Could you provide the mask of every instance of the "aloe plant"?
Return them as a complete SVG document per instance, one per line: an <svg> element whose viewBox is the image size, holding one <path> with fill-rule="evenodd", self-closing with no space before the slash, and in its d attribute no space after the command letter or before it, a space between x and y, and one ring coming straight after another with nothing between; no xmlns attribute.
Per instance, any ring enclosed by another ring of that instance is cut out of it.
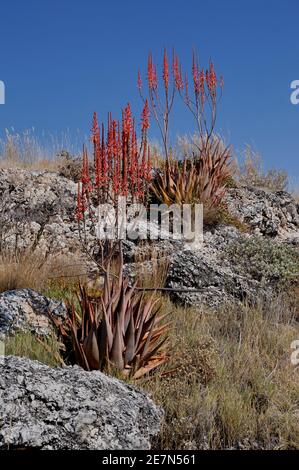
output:
<svg viewBox="0 0 299 470"><path fill-rule="evenodd" d="M164 363L167 358L167 354L163 346L167 340L167 331L170 325L164 321L167 314L159 315L159 310L155 293L148 299L136 289L136 284L130 286L127 278L123 277L123 263L121 259L118 275L113 277L110 272L110 261L104 274L103 292L101 298L91 299L88 295L84 286L80 285L78 298L81 311L77 310L74 303L68 305L68 328L70 332L73 351L79 365L88 370L106 370L111 367L117 369L123 376L138 379Z"/></svg>
<svg viewBox="0 0 299 470"><path fill-rule="evenodd" d="M230 175L229 165L231 157L231 149L228 147L224 148L218 138L205 141L200 157L188 160L184 160L182 164L177 161L171 160L163 172L157 174L156 178L152 185L151 189L158 201L168 205L175 204L184 204L202 203L208 208L216 207L221 201L225 193L226 187L226 183Z"/></svg>

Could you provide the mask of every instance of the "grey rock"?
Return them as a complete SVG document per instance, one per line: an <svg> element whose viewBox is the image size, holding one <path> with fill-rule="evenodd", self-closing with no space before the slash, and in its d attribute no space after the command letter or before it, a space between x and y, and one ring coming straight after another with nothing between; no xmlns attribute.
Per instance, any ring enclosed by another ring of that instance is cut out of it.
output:
<svg viewBox="0 0 299 470"><path fill-rule="evenodd" d="M0 339L19 330L27 331L31 331L43 336L49 335L53 330L54 326L49 314L60 319L66 317L66 308L63 302L57 300L53 300L46 297L31 289L16 289L18 290L6 291L0 295Z"/></svg>
<svg viewBox="0 0 299 470"><path fill-rule="evenodd" d="M97 371L87 372L78 367L52 368L28 359L8 356L0 364L0 449L17 449L80 450L149 449L151 437L158 433L163 415L162 410L154 404L146 394L116 379Z"/></svg>
<svg viewBox="0 0 299 470"><path fill-rule="evenodd" d="M17 246L19 250L31 248L38 250L46 256L67 255L75 256L80 265L82 258L87 262L80 242L78 228L75 218L77 187L75 182L56 173L47 171L31 171L20 169L0 170L0 249L13 249ZM254 232L272 237L287 236L298 230L299 224L299 210L298 206L290 194L282 191L274 192L254 187L241 186L236 188L230 188L227 192L225 200L231 213L250 226ZM90 225L87 224L87 242L89 246L94 247L95 241ZM128 258L134 250L135 243L128 241Z"/></svg>
<svg viewBox="0 0 299 470"><path fill-rule="evenodd" d="M284 236L286 232L297 231L299 226L299 210L298 205L291 195L284 191L271 192L265 189L248 186L243 186L235 188L230 188L226 195L225 200L231 213L247 224L252 227L255 232L264 235L275 237L280 235Z"/></svg>
<svg viewBox="0 0 299 470"><path fill-rule="evenodd" d="M204 242L201 249L194 252L188 250L178 251L172 254L167 280L167 286L177 290L171 294L174 300L186 305L195 306L207 305L215 309L226 302L237 301L242 301L251 296L259 287L257 282L237 270L234 261L223 257L224 250L227 245L233 242L236 237L240 237L239 231L232 227L220 226L219 228L204 234ZM186 292L179 291L184 288ZM248 236L244 234L244 238Z"/></svg>
<svg viewBox="0 0 299 470"><path fill-rule="evenodd" d="M0 170L0 248L9 250L16 247L20 250L32 248L37 249L44 255L53 255L57 253L61 255L80 250L77 224L75 218L76 197L77 187L73 181L48 171L32 171L17 169Z"/></svg>

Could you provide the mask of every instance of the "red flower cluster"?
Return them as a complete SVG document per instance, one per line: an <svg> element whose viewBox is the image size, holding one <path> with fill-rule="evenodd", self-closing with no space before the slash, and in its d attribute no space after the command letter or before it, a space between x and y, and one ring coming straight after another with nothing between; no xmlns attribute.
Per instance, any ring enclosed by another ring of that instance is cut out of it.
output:
<svg viewBox="0 0 299 470"><path fill-rule="evenodd" d="M150 89L156 89L158 85L157 80L157 76L156 67L153 63L152 56L152 54L149 54L148 61L148 69L147 73L148 83Z"/></svg>
<svg viewBox="0 0 299 470"><path fill-rule="evenodd" d="M168 61L167 56L166 49L164 49L163 64L163 69L162 74L165 87L165 88L168 92L169 82L169 72Z"/></svg>
<svg viewBox="0 0 299 470"><path fill-rule="evenodd" d="M211 60L209 70L206 71L206 80L208 88L211 93L215 91L217 84L217 79L215 71L213 62Z"/></svg>
<svg viewBox="0 0 299 470"><path fill-rule="evenodd" d="M193 53L192 74L193 78L194 90L195 95L197 98L200 97L202 104L205 102L205 82L206 78L205 74L204 69L200 69L199 65L194 53ZM208 84L209 75L207 75L207 82ZM206 73L208 74L208 70Z"/></svg>
<svg viewBox="0 0 299 470"><path fill-rule="evenodd" d="M149 128L149 116L150 116L148 100L146 99L142 114L141 120L142 122L142 131L144 131Z"/></svg>
<svg viewBox="0 0 299 470"><path fill-rule="evenodd" d="M76 217L78 221L82 220L91 195L97 198L98 204L108 202L115 202L118 196L128 196L132 202L135 201L144 202L147 196L149 182L151 181L152 175L149 146L147 140L147 130L149 126L149 106L146 100L141 116L142 132L140 149L138 146L134 120L129 103L122 112L122 124L112 118L111 112L108 116L106 139L104 125L99 127L96 112L93 116L92 136L94 163L94 175L93 182L90 176L90 171L87 150L84 145L81 180L78 186Z"/></svg>
<svg viewBox="0 0 299 470"><path fill-rule="evenodd" d="M173 53L173 61L172 68L175 85L175 86L179 91L183 89L184 87L184 85L182 77L182 68L180 64L179 65L179 60L178 56Z"/></svg>

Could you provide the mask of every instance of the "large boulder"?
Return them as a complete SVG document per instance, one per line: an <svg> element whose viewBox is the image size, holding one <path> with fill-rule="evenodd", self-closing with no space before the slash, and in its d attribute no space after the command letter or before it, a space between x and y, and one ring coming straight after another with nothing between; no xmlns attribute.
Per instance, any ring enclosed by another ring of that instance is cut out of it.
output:
<svg viewBox="0 0 299 470"><path fill-rule="evenodd" d="M52 368L26 358L9 356L0 361L0 449L20 449L79 450L126 449L130 450L149 449L151 437L158 433L163 413L151 400L148 396L134 388L116 379L97 371L87 372L78 367Z"/></svg>
<svg viewBox="0 0 299 470"><path fill-rule="evenodd" d="M31 289L17 289L0 294L0 339L4 339L5 336L13 333L19 330L32 332L42 336L46 336L50 335L53 329L53 322L51 317L61 318L65 318L66 314L66 308L63 302L48 298Z"/></svg>
<svg viewBox="0 0 299 470"><path fill-rule="evenodd" d="M299 226L299 206L289 192L281 191L274 192L266 189L249 186L241 186L236 188L230 188L226 195L225 200L231 213L248 225L253 229L255 233L273 237L280 236L286 237L293 232L298 234Z"/></svg>
<svg viewBox="0 0 299 470"><path fill-rule="evenodd" d="M232 227L220 226L218 229L204 233L204 242L201 249L193 252L189 250L180 251L176 251L171 257L167 280L167 286L174 289L172 296L178 302L191 306L195 306L207 305L211 307L217 307L226 302L238 300L243 300L258 287L258 283L237 272L233 260L223 259L222 255L229 243L233 243L239 237L239 233L237 229Z"/></svg>
<svg viewBox="0 0 299 470"><path fill-rule="evenodd" d="M59 255L72 253L78 251L79 247L78 227L75 218L75 214L77 187L74 182L55 173L44 171L34 171L10 169L0 171L0 247L7 249L37 249L45 255L59 253Z"/></svg>
<svg viewBox="0 0 299 470"><path fill-rule="evenodd" d="M171 257L167 280L167 286L173 289L172 295L174 299L184 304L200 306L204 304L214 308L224 303L235 301L253 300L257 297L271 297L273 293L288 286L298 277L299 263L299 254L295 247L282 243L280 239L269 240L259 235L242 234L235 228L227 226L219 226L218 228L204 234L204 242L201 248L195 251L186 250L174 252Z"/></svg>

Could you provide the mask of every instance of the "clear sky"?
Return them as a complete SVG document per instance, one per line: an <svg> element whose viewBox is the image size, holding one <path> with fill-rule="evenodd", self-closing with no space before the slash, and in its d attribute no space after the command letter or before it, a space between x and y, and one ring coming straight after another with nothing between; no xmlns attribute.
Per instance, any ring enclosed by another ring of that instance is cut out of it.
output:
<svg viewBox="0 0 299 470"><path fill-rule="evenodd" d="M299 78L299 0L215 0L210 2L199 0L138 0L84 0L0 0L0 79L6 84L6 104L0 106L0 133L11 126L20 131L33 126L37 129L57 133L69 128L71 133L79 129L85 134L90 130L92 113L95 109L103 119L109 110L118 116L120 108L130 101L135 112L139 114L141 105L136 84L137 68L145 70L148 51L152 51L155 59L160 64L164 47L175 47L183 63L190 66L192 47L197 48L201 62L205 65L212 56L217 70L225 77L224 96L220 105L217 128L240 152L246 143L252 144L262 155L268 166L285 167L294 177L299 175L299 105L295 106L290 103L290 82ZM172 137L192 131L195 127L192 118L177 102L172 119ZM152 128L151 137L157 137L157 130Z"/></svg>

